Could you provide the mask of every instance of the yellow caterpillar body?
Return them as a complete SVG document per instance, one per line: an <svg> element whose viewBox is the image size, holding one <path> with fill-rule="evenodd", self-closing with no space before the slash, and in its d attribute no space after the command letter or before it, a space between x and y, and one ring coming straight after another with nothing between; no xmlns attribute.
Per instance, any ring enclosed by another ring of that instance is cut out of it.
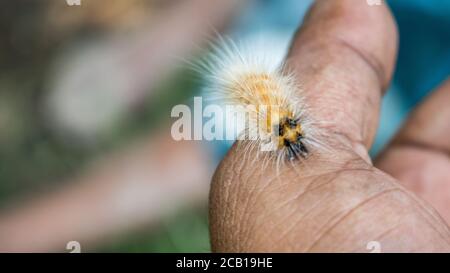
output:
<svg viewBox="0 0 450 273"><path fill-rule="evenodd" d="M239 47L231 41L223 42L222 46L215 46L215 50L206 62L201 65L209 83L208 88L210 94L225 103L243 106L253 106L253 110L250 114L249 120L245 132L256 131L259 137L256 139L261 145L270 146L268 150L281 157L285 157L291 160L307 157L310 152L310 147L315 144L311 122L306 113L306 107L301 96L301 90L292 73L287 73L282 62L271 59L269 54L259 55L254 49Z"/></svg>

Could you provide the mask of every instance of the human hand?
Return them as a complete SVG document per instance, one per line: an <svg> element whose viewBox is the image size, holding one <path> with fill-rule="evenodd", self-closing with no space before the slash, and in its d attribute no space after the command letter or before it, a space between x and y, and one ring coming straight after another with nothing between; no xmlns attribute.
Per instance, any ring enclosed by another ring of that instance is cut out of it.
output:
<svg viewBox="0 0 450 273"><path fill-rule="evenodd" d="M235 145L220 164L213 179L210 197L210 228L213 251L225 252L282 251L305 252L367 252L367 242L379 241L383 252L439 251L450 252L450 230L441 216L450 223L450 121L450 81L444 84L412 114L405 126L373 165L368 154L377 128L381 95L388 85L394 69L397 46L397 35L395 23L386 5L370 6L364 1L330 1L322 0L315 3L306 18L294 41L287 61L302 84L304 95L311 109L310 115L320 121L326 121L327 144L333 148L331 153L313 154L303 162L297 162L294 168L287 163L278 173L253 161L242 160L244 151ZM428 203L432 204L437 212Z"/></svg>

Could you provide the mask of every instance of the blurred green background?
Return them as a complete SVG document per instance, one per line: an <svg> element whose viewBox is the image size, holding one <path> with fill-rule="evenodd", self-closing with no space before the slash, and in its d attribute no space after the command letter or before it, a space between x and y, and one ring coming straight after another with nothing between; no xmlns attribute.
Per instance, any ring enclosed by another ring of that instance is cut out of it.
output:
<svg viewBox="0 0 450 273"><path fill-rule="evenodd" d="M1 1L0 6L0 207L7 212L14 200L32 199L36 196L44 195L53 188L64 188L64 183L70 183L67 179L103 155L122 148L142 135L151 135L162 126L166 125L172 106L189 100L200 88L198 76L184 64L179 65L171 71L170 76L151 86L152 92L158 94L157 99L147 96L143 96L138 106L133 105L134 109L123 116L105 131L96 135L93 143L75 143L60 136L49 123L43 106L49 91L47 83L52 79L52 67L54 60L63 55L68 45L114 33L125 34L135 31L149 18L177 7L175 1L121 1L92 1L83 1L81 7L68 7L64 1L24 1ZM206 202L202 205L188 206L161 219L159 223L133 229L101 243L88 247L82 251L122 252L210 252L208 233ZM158 24L159 17L148 25ZM142 14L137 10L146 8Z"/></svg>

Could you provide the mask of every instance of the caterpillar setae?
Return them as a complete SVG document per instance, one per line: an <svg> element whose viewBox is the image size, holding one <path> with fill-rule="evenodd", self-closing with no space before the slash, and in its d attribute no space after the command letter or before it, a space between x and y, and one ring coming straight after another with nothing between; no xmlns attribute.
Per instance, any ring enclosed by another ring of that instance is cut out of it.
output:
<svg viewBox="0 0 450 273"><path fill-rule="evenodd" d="M239 140L250 139L250 147L259 147L259 152L266 152L275 157L277 162L284 160L292 161L305 159L321 145L318 137L317 130L312 119L308 115L308 109L303 97L302 90L294 74L288 70L284 62L281 62L279 57L270 54L270 45L254 46L238 44L229 39L220 38L220 43L212 45L212 52L197 67L206 78L207 84L207 93L209 97L219 101L223 104L240 106L248 111L244 128L240 135Z"/></svg>

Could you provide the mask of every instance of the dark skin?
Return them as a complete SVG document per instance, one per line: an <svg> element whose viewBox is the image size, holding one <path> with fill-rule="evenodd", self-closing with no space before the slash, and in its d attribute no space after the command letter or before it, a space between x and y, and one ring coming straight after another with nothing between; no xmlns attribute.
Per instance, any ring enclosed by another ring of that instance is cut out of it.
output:
<svg viewBox="0 0 450 273"><path fill-rule="evenodd" d="M235 145L220 164L213 178L210 196L210 228L213 251L226 252L280 251L309 252L369 252L366 248L368 241L380 241L382 252L450 252L450 137L450 81L445 82L423 103L417 107L399 133L381 155L373 163L368 155L377 129L381 97L389 84L394 69L398 42L396 24L387 6L368 6L365 1L344 0L336 1L321 0L314 4L294 40L287 61L302 84L307 102L315 119L328 122L321 128L327 135L326 142L333 148L331 153L312 153L304 162L296 161L294 167L286 163L278 174L271 168L265 168L257 161L243 160L244 151Z"/></svg>

